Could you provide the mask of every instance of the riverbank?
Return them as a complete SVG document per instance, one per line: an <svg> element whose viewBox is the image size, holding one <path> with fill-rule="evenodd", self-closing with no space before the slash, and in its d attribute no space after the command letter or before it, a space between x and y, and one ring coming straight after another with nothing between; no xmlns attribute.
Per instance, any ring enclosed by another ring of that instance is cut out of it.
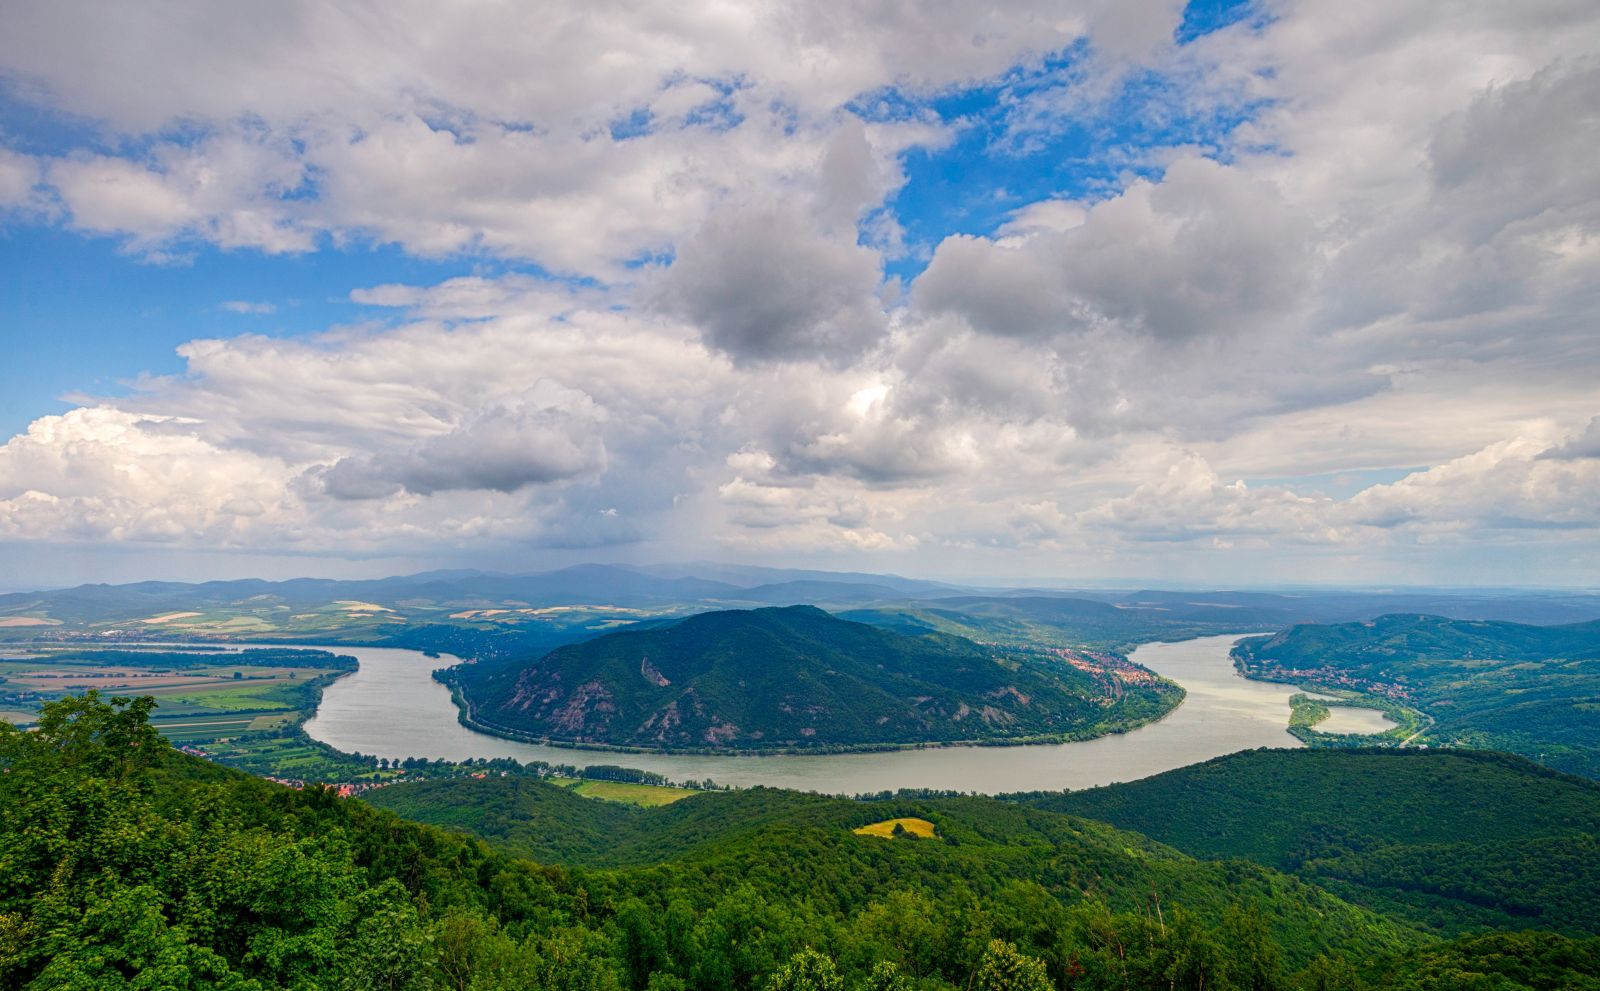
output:
<svg viewBox="0 0 1600 991"><path fill-rule="evenodd" d="M621 763L677 781L711 781L736 787L767 786L846 795L913 789L984 793L1075 788L1135 779L1248 748L1302 746L1287 730L1291 689L1246 681L1234 674L1227 654L1238 634L1171 643L1151 643L1138 648L1130 660L1186 688L1186 699L1163 718L1123 733L1077 742L994 747L929 747L881 752L777 755L627 754L588 748L557 747L490 736L462 725L448 688L431 677L442 662L405 649L340 647L360 657L360 670L327 690L320 711L305 727L313 738L346 752L452 760L508 758L570 765L587 751L603 762Z"/></svg>

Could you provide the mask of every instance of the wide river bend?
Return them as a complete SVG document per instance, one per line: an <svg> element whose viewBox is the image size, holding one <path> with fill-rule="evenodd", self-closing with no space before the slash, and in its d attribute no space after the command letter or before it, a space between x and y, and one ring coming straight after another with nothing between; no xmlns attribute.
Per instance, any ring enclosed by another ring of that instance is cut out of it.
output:
<svg viewBox="0 0 1600 991"><path fill-rule="evenodd" d="M448 689L431 679L432 670L454 662L400 649L329 646L319 648L358 657L359 670L326 688L320 707L305 729L312 737L344 751L395 758L414 757L455 760L506 757L571 765L618 764L663 774L674 780L705 780L741 787L761 785L849 795L911 787L992 794L1017 791L1074 789L1140 778L1244 749L1300 746L1287 730L1292 687L1246 680L1236 674L1228 656L1237 634L1140 646L1130 658L1184 686L1188 693L1183 705L1161 720L1128 733L1064 744L1005 747L936 747L899 751L821 755L724 756L621 753L527 744L478 733L460 725Z"/></svg>

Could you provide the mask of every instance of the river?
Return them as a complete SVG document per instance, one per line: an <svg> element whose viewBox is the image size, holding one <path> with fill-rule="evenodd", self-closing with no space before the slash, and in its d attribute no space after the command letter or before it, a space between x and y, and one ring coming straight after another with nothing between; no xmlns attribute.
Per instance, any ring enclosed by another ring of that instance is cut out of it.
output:
<svg viewBox="0 0 1600 991"><path fill-rule="evenodd" d="M1018 791L1075 789L1136 779L1248 748L1300 746L1286 730L1293 687L1245 680L1235 673L1228 656L1237 634L1139 646L1130 658L1186 687L1185 703L1163 719L1128 733L1066 744L1007 747L955 747L830 755L715 756L616 753L520 743L478 733L460 725L448 689L431 679L431 671L454 661L398 649L328 646L320 648L358 657L360 669L326 689L319 710L305 726L311 736L343 751L390 757L422 757L454 760L503 757L575 765L618 764L661 773L675 780L706 780L741 787L761 785L831 793L854 794L906 788L931 788L990 794Z"/></svg>

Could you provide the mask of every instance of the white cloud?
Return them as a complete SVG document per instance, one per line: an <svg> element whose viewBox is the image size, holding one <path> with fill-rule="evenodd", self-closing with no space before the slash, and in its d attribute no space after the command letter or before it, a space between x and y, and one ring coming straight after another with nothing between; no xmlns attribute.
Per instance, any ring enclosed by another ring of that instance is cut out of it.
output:
<svg viewBox="0 0 1600 991"><path fill-rule="evenodd" d="M1438 528L1456 532L1484 529L1594 529L1600 526L1600 502L1592 498L1600 479L1600 464L1593 459L1540 458L1549 443L1531 437L1504 441L1386 485L1374 486L1353 497L1347 511L1351 519L1368 526L1387 527Z"/></svg>
<svg viewBox="0 0 1600 991"><path fill-rule="evenodd" d="M269 315L277 311L276 304L261 301L229 300L220 304L220 308L228 312L243 315Z"/></svg>
<svg viewBox="0 0 1600 991"><path fill-rule="evenodd" d="M630 3L604 11L473 3L447 10L415 1L327 8L310 2L222 12L203 3L172 2L161 13L31 1L13 5L0 41L0 64L15 94L103 123L111 133L157 139L146 150L115 156L85 152L52 165L48 179L79 229L126 236L137 250L159 255L169 242L192 239L275 252L310 250L319 237L392 243L422 255L480 252L535 262L552 271L618 280L635 259L666 254L728 195L809 179L819 158L825 219L850 223L899 178L884 153L895 139L837 115L849 100L891 86L926 92L983 78L1104 31L1107 46L1132 53L1169 34L1180 16L1172 2L990 5L965 1L931 8L877 3L825 13L781 3L675 9ZM936 142L938 128L900 126L898 141Z"/></svg>
<svg viewBox="0 0 1600 991"><path fill-rule="evenodd" d="M1600 414L1590 420L1586 428L1580 433L1568 439L1558 446L1550 448L1539 455L1543 459L1558 459L1600 458Z"/></svg>
<svg viewBox="0 0 1600 991"><path fill-rule="evenodd" d="M1252 489L1242 481L1224 482L1204 459L1188 453L1170 465L1163 477L1139 485L1129 495L1112 499L1081 513L1075 522L1088 527L1110 529L1129 539L1144 541L1181 541L1202 538L1251 536L1286 538L1305 541L1337 540L1340 536L1323 521L1330 501L1324 497L1302 496L1283 488Z"/></svg>
<svg viewBox="0 0 1600 991"><path fill-rule="evenodd" d="M37 185L41 176L41 171L37 162L31 157L0 147L0 210L28 206L35 198Z"/></svg>
<svg viewBox="0 0 1600 991"><path fill-rule="evenodd" d="M107 407L76 409L64 415L41 418L0 448L0 534L9 540L135 543L172 543L184 545L250 546L262 538L264 529L297 520L291 506L285 504L281 466L264 457L211 444L190 432L193 424L167 417L148 417Z"/></svg>
<svg viewBox="0 0 1600 991"><path fill-rule="evenodd" d="M314 244L314 229L300 219L294 202L282 198L296 190L304 180L304 168L281 146L243 134L214 137L192 146L159 145L144 162L102 155L76 155L52 162L46 177L68 212L72 226L95 233L128 235L136 248L145 249L185 237L199 237L225 248L254 248L271 254L308 251Z"/></svg>
<svg viewBox="0 0 1600 991"><path fill-rule="evenodd" d="M112 121L120 128L148 132L177 119L229 119L252 113L272 123L310 119L336 112L355 117L399 106L412 110L468 108L490 119L533 122L546 128L570 119L574 108L607 118L628 109L656 105L687 80L689 92L665 103L663 113L681 112L705 94L692 83L741 81L807 111L825 113L864 92L895 83L927 89L988 76L1091 35L1120 52L1141 51L1169 36L1182 14L1174 0L1129 3L1013 3L1003 7L967 0L933 6L874 3L826 10L791 4L692 5L665 9L645 3L536 9L488 3L459 4L447 10L418 0L327 7L310 1L223 11L202 2L170 2L158 18L142 10L101 8L81 3L24 0L10 8L0 60L66 110Z"/></svg>
<svg viewBox="0 0 1600 991"><path fill-rule="evenodd" d="M1042 337L1106 327L1170 340L1251 330L1289 317L1302 298L1310 273L1310 225L1289 208L1274 187L1210 160L1189 158L1174 162L1158 184L1137 179L1121 195L1088 208L1081 225L1040 227L1036 210L1026 237L1014 220L1000 241L959 236L944 241L915 287L914 301L927 311L959 313L978 329L1002 335Z"/></svg>
<svg viewBox="0 0 1600 991"><path fill-rule="evenodd" d="M1182 547L1353 564L1341 554L1393 562L1446 544L1539 562L1596 547L1594 385L1599 372L1600 180L1580 164L1600 156L1599 12L1590 4L1460 4L1447 19L1422 2L1293 3L1178 48L1168 44L1179 6L1151 3L860 5L842 11L770 5L544 10L502 5L264 6L241 12L175 2L159 32L146 12L25 2L9 13L0 53L11 91L92 120L107 140L47 157L0 153L0 202L160 255L195 241L266 252L349 250L389 242L415 255L492 254L576 279L471 274L432 285L382 284L349 293L381 321L293 341L246 336L184 344L185 373L35 424L0 450L0 531L11 540L208 543L271 550L590 546L636 540L666 556L716 544L749 555L905 553L949 571L990 550L1037 572L1078 554L1106 567L1146 568ZM1022 154L1043 128L1115 129L1116 95L1148 65L1176 91L1168 111L1201 117L1214 132L1196 146L1112 149L1133 169L1095 196L1064 190L1017 209L995 232L947 236L900 296L906 234L927 219L894 213L911 149L946 148L956 130L893 101L1015 71L1030 85L1003 89L995 155ZM1411 470L1406 477L1337 499L1300 480L1334 472ZM1092 38L1055 87L1032 85L1038 57Z"/></svg>

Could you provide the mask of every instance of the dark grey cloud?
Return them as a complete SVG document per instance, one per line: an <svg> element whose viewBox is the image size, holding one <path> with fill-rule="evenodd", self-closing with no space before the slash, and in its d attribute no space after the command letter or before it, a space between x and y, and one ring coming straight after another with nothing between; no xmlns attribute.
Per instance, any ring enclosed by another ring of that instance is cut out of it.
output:
<svg viewBox="0 0 1600 991"><path fill-rule="evenodd" d="M606 453L593 406L585 400L571 408L525 405L501 405L484 410L449 432L427 440L403 452L344 457L330 467L312 470L325 493L338 499L361 500L384 498L403 490L419 495L472 490L512 493L528 487L594 475L605 469Z"/></svg>
<svg viewBox="0 0 1600 991"><path fill-rule="evenodd" d="M882 276L878 253L856 243L853 231L842 236L823 234L805 214L787 207L725 210L683 244L657 287L656 305L700 329L708 345L741 363L793 360L822 360L838 364L859 356L883 336L888 320L875 294Z"/></svg>
<svg viewBox="0 0 1600 991"><path fill-rule="evenodd" d="M1592 224L1596 218L1593 208L1600 195L1600 170L1580 163L1600 162L1600 57L1552 63L1527 78L1488 88L1466 108L1441 121L1428 148L1429 170L1438 196L1449 201L1466 236L1484 241L1510 224L1558 211L1587 207L1585 219Z"/></svg>

